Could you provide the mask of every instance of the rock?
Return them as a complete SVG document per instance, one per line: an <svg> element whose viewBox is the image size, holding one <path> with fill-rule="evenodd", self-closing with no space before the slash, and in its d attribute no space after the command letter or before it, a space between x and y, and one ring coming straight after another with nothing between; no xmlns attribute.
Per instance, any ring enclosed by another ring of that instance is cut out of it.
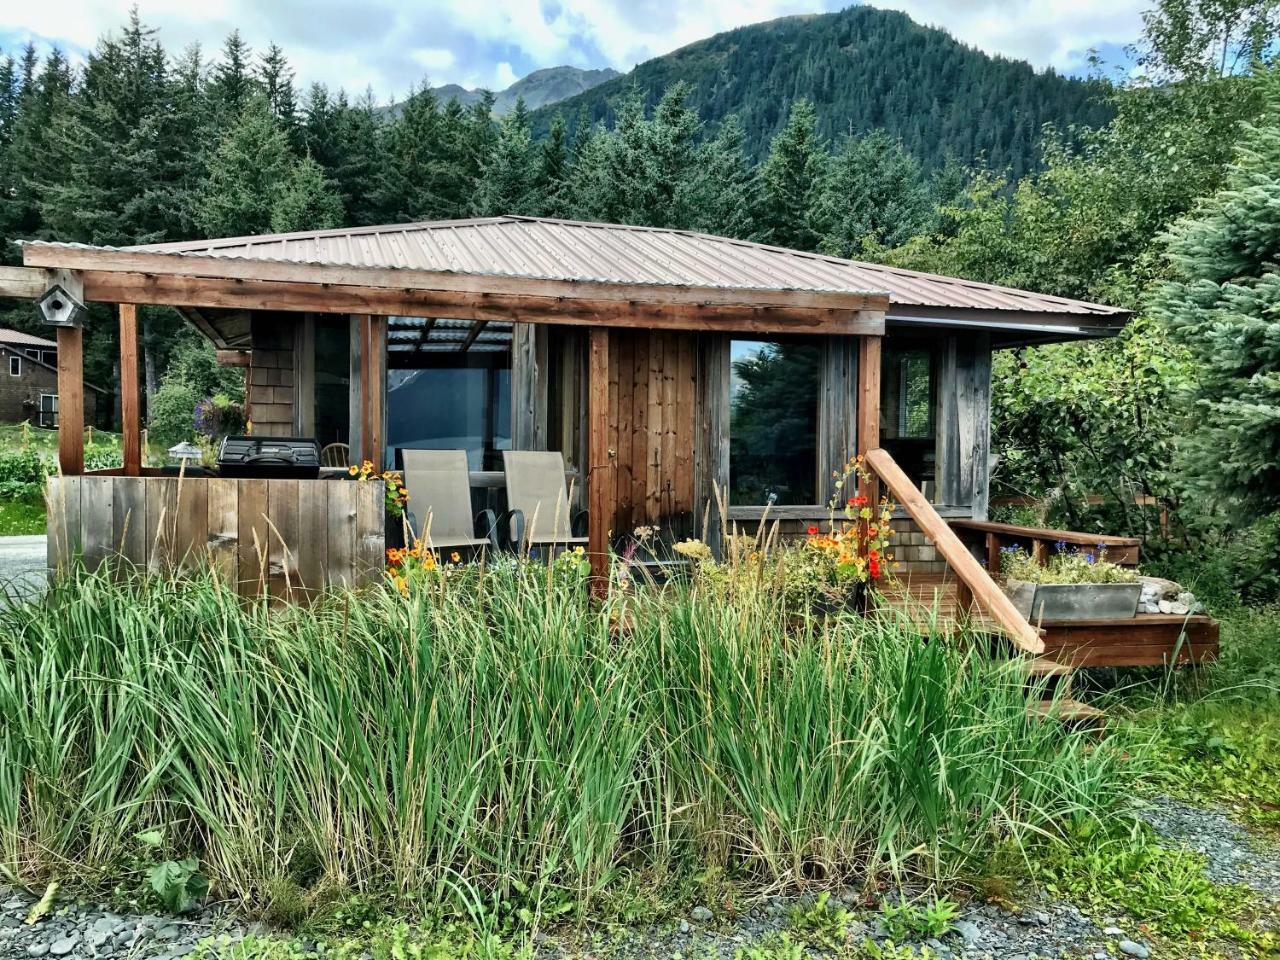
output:
<svg viewBox="0 0 1280 960"><path fill-rule="evenodd" d="M1171 614L1173 605L1172 601L1161 599L1158 604L1158 609L1161 614Z"/></svg>
<svg viewBox="0 0 1280 960"><path fill-rule="evenodd" d="M702 923L710 922L713 918L713 913L709 908L700 905L693 908L690 913L691 920Z"/></svg>
<svg viewBox="0 0 1280 960"><path fill-rule="evenodd" d="M29 957L38 958L46 956L49 951L49 945L42 942L35 942L28 946L27 953Z"/></svg>
<svg viewBox="0 0 1280 960"><path fill-rule="evenodd" d="M1039 911L1035 913L1035 919L1040 925L1045 926L1049 925L1050 921L1050 916L1045 912Z"/></svg>
<svg viewBox="0 0 1280 960"><path fill-rule="evenodd" d="M87 937L87 941L92 947L96 949L104 945L110 938L110 933L104 930L95 929L90 931Z"/></svg>
<svg viewBox="0 0 1280 960"><path fill-rule="evenodd" d="M1190 606L1180 601L1174 601L1169 604L1169 613L1175 615L1184 616L1190 613Z"/></svg>
<svg viewBox="0 0 1280 960"><path fill-rule="evenodd" d="M972 946L979 942L982 938L982 932L978 925L972 921L968 920L959 920L954 923L954 930L964 941L966 946Z"/></svg>
<svg viewBox="0 0 1280 960"><path fill-rule="evenodd" d="M685 920L681 920L679 927L680 933L684 934L688 934L691 930L691 926L689 922Z"/></svg>
<svg viewBox="0 0 1280 960"><path fill-rule="evenodd" d="M1106 926L1103 931L1103 935L1110 937L1123 937L1124 932L1121 928L1114 926Z"/></svg>
<svg viewBox="0 0 1280 960"><path fill-rule="evenodd" d="M77 946L79 939L78 935L75 934L58 940L49 945L48 951L50 955L57 957L65 956L73 951Z"/></svg>
<svg viewBox="0 0 1280 960"><path fill-rule="evenodd" d="M155 939L166 942L170 942L176 940L181 934L180 928L173 924L169 924L160 928L155 934Z"/></svg>
<svg viewBox="0 0 1280 960"><path fill-rule="evenodd" d="M1152 592L1157 598L1173 600L1184 590L1177 582L1163 578L1142 575L1137 578L1143 586L1143 593Z"/></svg>
<svg viewBox="0 0 1280 960"><path fill-rule="evenodd" d="M1125 939L1120 941L1117 946L1120 951L1128 956L1136 958L1136 960L1148 960L1151 951L1145 946L1134 941Z"/></svg>

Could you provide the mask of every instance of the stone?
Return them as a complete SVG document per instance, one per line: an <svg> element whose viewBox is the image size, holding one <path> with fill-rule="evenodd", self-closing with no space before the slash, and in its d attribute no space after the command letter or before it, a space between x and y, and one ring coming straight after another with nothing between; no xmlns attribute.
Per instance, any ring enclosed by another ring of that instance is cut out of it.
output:
<svg viewBox="0 0 1280 960"><path fill-rule="evenodd" d="M1190 606L1180 601L1174 601L1169 604L1169 613L1180 616L1184 616L1190 613Z"/></svg>
<svg viewBox="0 0 1280 960"><path fill-rule="evenodd" d="M58 940L49 945L49 954L58 957L65 956L73 951L77 945L79 940L78 935L72 935Z"/></svg>
<svg viewBox="0 0 1280 960"><path fill-rule="evenodd" d="M693 908L690 913L691 920L702 923L710 922L713 918L713 913L709 908L700 905Z"/></svg>
<svg viewBox="0 0 1280 960"><path fill-rule="evenodd" d="M37 958L41 958L47 955L49 951L49 944L41 942L35 942L28 946L27 953L29 957Z"/></svg>
<svg viewBox="0 0 1280 960"><path fill-rule="evenodd" d="M87 937L87 941L92 947L96 949L104 945L110 938L110 932L103 930L95 929L90 931Z"/></svg>
<svg viewBox="0 0 1280 960"><path fill-rule="evenodd" d="M681 920L679 927L680 933L685 934L689 933L691 929L691 926L689 922L685 920Z"/></svg>
<svg viewBox="0 0 1280 960"><path fill-rule="evenodd" d="M967 946L971 946L979 942L982 938L982 932L976 923L970 920L959 920L954 923L954 930L964 941Z"/></svg>
<svg viewBox="0 0 1280 960"><path fill-rule="evenodd" d="M1103 935L1110 937L1123 937L1124 932L1121 928L1114 926L1106 926L1103 931Z"/></svg>
<svg viewBox="0 0 1280 960"><path fill-rule="evenodd" d="M1050 921L1050 916L1045 912L1039 911L1035 913L1035 918L1038 923L1043 926L1049 925Z"/></svg>
<svg viewBox="0 0 1280 960"><path fill-rule="evenodd" d="M156 940L168 942L175 940L181 935L181 930L175 925L169 924L156 931L155 936Z"/></svg>
<svg viewBox="0 0 1280 960"><path fill-rule="evenodd" d="M1143 575L1138 577L1138 581L1143 584L1145 594L1150 590L1159 599L1175 599L1182 590L1181 585L1174 581L1157 577Z"/></svg>
<svg viewBox="0 0 1280 960"><path fill-rule="evenodd" d="M1161 614L1171 614L1173 605L1172 601L1161 599L1158 604L1158 609Z"/></svg>
<svg viewBox="0 0 1280 960"><path fill-rule="evenodd" d="M1150 956L1150 951L1147 947L1132 940L1125 939L1120 941L1117 945L1119 950L1127 956L1133 957L1137 960L1147 960Z"/></svg>

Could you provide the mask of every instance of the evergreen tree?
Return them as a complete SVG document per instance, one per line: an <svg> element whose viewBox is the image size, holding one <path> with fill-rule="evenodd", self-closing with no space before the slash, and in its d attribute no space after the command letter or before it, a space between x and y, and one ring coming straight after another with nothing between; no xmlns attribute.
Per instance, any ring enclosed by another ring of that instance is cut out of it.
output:
<svg viewBox="0 0 1280 960"><path fill-rule="evenodd" d="M234 123L241 115L248 101L257 91L251 68L252 51L237 30L233 30L224 43L221 60L214 67L211 88L211 97L225 124Z"/></svg>
<svg viewBox="0 0 1280 960"><path fill-rule="evenodd" d="M1199 375L1193 392L1195 430L1189 434L1183 451L1199 503L1222 504L1240 520L1280 510L1280 269L1280 73L1272 72L1265 80L1269 108L1260 122L1246 127L1222 187L1169 232L1169 256L1177 278L1164 284L1155 299L1154 314L1171 328L1198 361Z"/></svg>
<svg viewBox="0 0 1280 960"><path fill-rule="evenodd" d="M897 246L931 228L933 203L916 161L900 144L892 140L881 130L862 137L847 137L839 150L829 163L816 200L812 218L820 237L819 246L823 252L846 258L863 257L876 248Z"/></svg>
<svg viewBox="0 0 1280 960"><path fill-rule="evenodd" d="M196 207L197 226L208 236L224 236L336 226L341 216L341 201L317 164L309 158L300 161L292 154L284 134L272 114L265 97L256 96L247 101L236 125L227 133L210 161L209 175Z"/></svg>
<svg viewBox="0 0 1280 960"><path fill-rule="evenodd" d="M688 84L679 81L666 91L655 108L652 119L642 128L646 134L643 145L648 186L643 209L635 211L638 222L653 226L688 228L693 223L692 194L698 158L697 139L701 132L701 123L695 111L689 107L691 90Z"/></svg>
<svg viewBox="0 0 1280 960"><path fill-rule="evenodd" d="M538 198L534 195L535 174L533 146L530 138L527 109L522 98L517 98L514 108L501 119L494 147L482 164L480 179L475 195L475 213L480 216L517 215L531 215L538 209Z"/></svg>
<svg viewBox="0 0 1280 960"><path fill-rule="evenodd" d="M295 150L301 147L301 134L295 92L293 84L293 72L282 49L276 43L271 43L261 58L257 78L275 119Z"/></svg>
<svg viewBox="0 0 1280 960"><path fill-rule="evenodd" d="M568 215L568 198L569 156L567 142L567 128L563 115L558 115L552 124L547 137L535 147L535 170L532 189L537 213L542 216L561 218Z"/></svg>
<svg viewBox="0 0 1280 960"><path fill-rule="evenodd" d="M793 104L786 126L772 141L769 154L760 171L760 227L757 237L761 242L803 250L816 250L819 238L810 220L818 188L824 171L826 155L816 132L816 118L813 105L802 98Z"/></svg>
<svg viewBox="0 0 1280 960"><path fill-rule="evenodd" d="M757 230L754 208L758 186L756 172L750 164L744 150L744 131L737 115L729 115L722 123L716 136L701 148L691 195L694 223L698 229L714 234L744 239L752 237Z"/></svg>
<svg viewBox="0 0 1280 960"><path fill-rule="evenodd" d="M379 135L380 127L370 93L353 104L348 102L347 95L341 91L334 98L323 85L315 84L308 93L304 109L303 137L305 148L324 170L327 178L332 180L343 203L343 223L351 225L370 225L385 222L390 218L382 215L377 199L377 187L381 180Z"/></svg>

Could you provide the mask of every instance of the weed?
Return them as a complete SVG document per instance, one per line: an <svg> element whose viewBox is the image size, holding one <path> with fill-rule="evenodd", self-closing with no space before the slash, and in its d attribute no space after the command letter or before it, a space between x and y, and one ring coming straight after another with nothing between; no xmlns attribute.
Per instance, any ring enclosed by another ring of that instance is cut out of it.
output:
<svg viewBox="0 0 1280 960"><path fill-rule="evenodd" d="M893 941L935 939L940 937L952 929L952 922L958 914L959 908L955 902L945 898L938 898L921 905L916 902L904 900L896 904L886 900L881 903L881 921L888 939Z"/></svg>
<svg viewBox="0 0 1280 960"><path fill-rule="evenodd" d="M803 943L792 940L787 932L768 934L754 944L734 951L734 960L804 960L807 956Z"/></svg>
<svg viewBox="0 0 1280 960"><path fill-rule="evenodd" d="M915 948L910 945L897 946L893 940L887 940L881 943L868 939L857 947L853 960L935 960L936 954L928 947Z"/></svg>
<svg viewBox="0 0 1280 960"><path fill-rule="evenodd" d="M798 905L792 908L788 916L789 929L806 942L818 946L835 947L845 942L848 928L855 916L848 909L831 905L829 892L823 891L809 905Z"/></svg>

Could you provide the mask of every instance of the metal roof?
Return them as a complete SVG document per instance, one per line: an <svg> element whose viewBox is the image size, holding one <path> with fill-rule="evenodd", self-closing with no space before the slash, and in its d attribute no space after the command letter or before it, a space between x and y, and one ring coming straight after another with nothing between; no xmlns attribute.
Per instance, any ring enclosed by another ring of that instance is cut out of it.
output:
<svg viewBox="0 0 1280 960"><path fill-rule="evenodd" d="M1114 307L972 281L679 230L523 217L504 217L419 223L145 245L128 250L323 265L416 269L546 279L758 289L888 293L892 305L1124 318L1129 312Z"/></svg>
<svg viewBox="0 0 1280 960"><path fill-rule="evenodd" d="M56 350L58 344L54 341L9 328L0 327L0 343L30 347L37 347L48 350Z"/></svg>

